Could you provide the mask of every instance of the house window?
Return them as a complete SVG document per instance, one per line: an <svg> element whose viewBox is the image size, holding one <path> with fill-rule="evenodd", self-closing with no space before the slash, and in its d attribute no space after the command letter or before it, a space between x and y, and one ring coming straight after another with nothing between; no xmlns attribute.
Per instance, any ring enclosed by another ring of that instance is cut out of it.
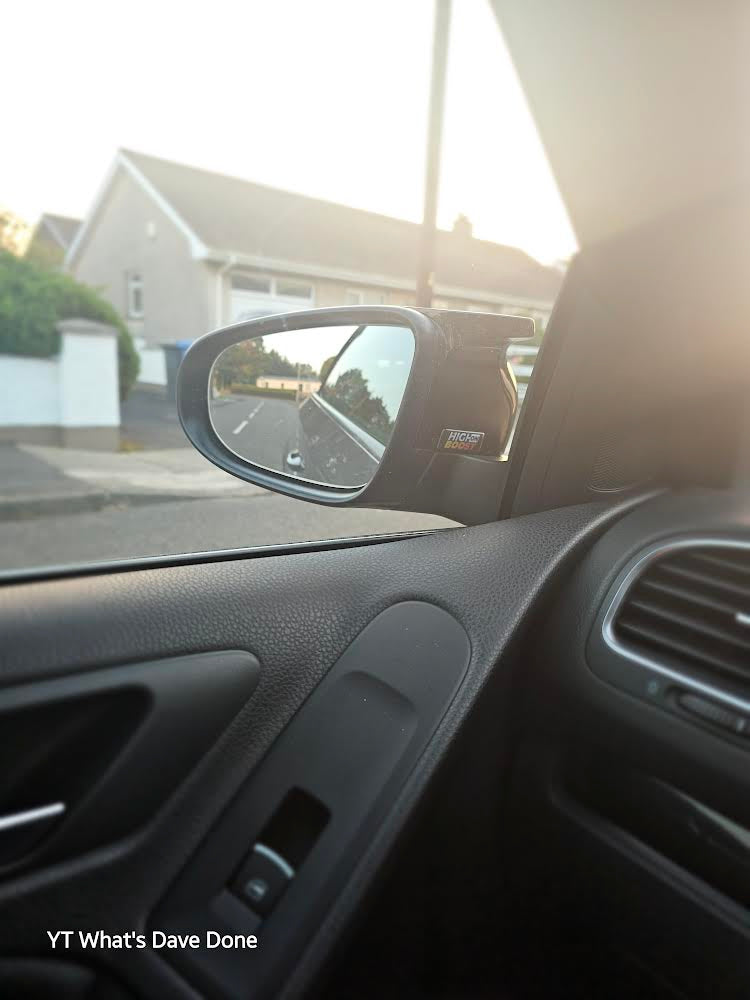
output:
<svg viewBox="0 0 750 1000"><path fill-rule="evenodd" d="M311 285L290 280L280 279L276 279L276 294L280 297L299 298L308 300L313 298L313 289Z"/></svg>
<svg viewBox="0 0 750 1000"><path fill-rule="evenodd" d="M143 289L143 280L140 272L131 271L127 273L127 314L129 318L142 318L144 314Z"/></svg>
<svg viewBox="0 0 750 1000"><path fill-rule="evenodd" d="M345 305L361 305L363 302L364 294L361 290L347 289L345 295Z"/></svg>
<svg viewBox="0 0 750 1000"><path fill-rule="evenodd" d="M232 289L268 294L271 292L271 278L256 275L242 274L233 274L231 279Z"/></svg>
<svg viewBox="0 0 750 1000"><path fill-rule="evenodd" d="M313 286L307 283L293 280L245 273L233 273L231 279L232 290L247 292L263 295L270 295L283 298L296 298L311 301L313 297Z"/></svg>

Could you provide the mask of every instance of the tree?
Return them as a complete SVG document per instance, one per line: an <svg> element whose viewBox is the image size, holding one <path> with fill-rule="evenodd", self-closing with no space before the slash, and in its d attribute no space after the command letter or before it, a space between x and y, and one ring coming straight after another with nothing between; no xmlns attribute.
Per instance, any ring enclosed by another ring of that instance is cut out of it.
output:
<svg viewBox="0 0 750 1000"><path fill-rule="evenodd" d="M102 298L95 289L77 282L70 275L49 271L28 260L17 257L7 251L0 251L0 353L47 358L60 350L60 338L56 323L67 318L82 318L113 326L117 332L120 400L125 399L138 374L140 361L129 332L122 319L112 305Z"/></svg>
<svg viewBox="0 0 750 1000"><path fill-rule="evenodd" d="M254 384L258 376L265 373L266 359L262 338L243 341L228 348L221 353L214 366L214 377L218 388L235 383Z"/></svg>
<svg viewBox="0 0 750 1000"><path fill-rule="evenodd" d="M30 228L27 223L14 213L7 209L0 208L0 249L16 255L23 253L30 235Z"/></svg>
<svg viewBox="0 0 750 1000"><path fill-rule="evenodd" d="M336 356L334 355L324 360L320 368L320 378L321 382L324 382L328 375L336 360Z"/></svg>
<svg viewBox="0 0 750 1000"><path fill-rule="evenodd" d="M264 337L241 342L226 349L217 360L214 369L214 376L218 387L235 383L254 384L259 376L313 377L316 373L310 364L294 362L274 349L267 350Z"/></svg>
<svg viewBox="0 0 750 1000"><path fill-rule="evenodd" d="M393 428L393 424L381 397L373 396L370 391L368 382L360 368L353 368L344 372L336 378L334 384L325 388L324 398L343 414L365 429L381 443L387 443Z"/></svg>

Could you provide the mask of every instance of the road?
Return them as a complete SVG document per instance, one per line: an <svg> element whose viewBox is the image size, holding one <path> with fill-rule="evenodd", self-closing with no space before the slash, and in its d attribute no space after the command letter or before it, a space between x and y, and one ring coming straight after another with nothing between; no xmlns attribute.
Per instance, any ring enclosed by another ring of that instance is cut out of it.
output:
<svg viewBox="0 0 750 1000"><path fill-rule="evenodd" d="M201 551L451 526L452 522L436 516L376 510L328 508L268 493L244 498L213 498L201 500L178 500L137 505L113 505L102 510L0 522L0 571L26 567L83 563L155 555Z"/></svg>
<svg viewBox="0 0 750 1000"><path fill-rule="evenodd" d="M289 451L296 447L299 424L297 404L294 400L252 396L232 396L214 400L211 405L211 414L216 432L225 444L238 455L266 468L288 473L285 461Z"/></svg>
<svg viewBox="0 0 750 1000"><path fill-rule="evenodd" d="M389 511L323 507L269 493L226 476L195 452L180 427L173 402L156 393L136 390L123 406L122 440L128 445L121 453L100 453L57 448L36 450L10 445L0 446L0 571L212 550L452 526L452 522L435 516ZM217 407L216 423L221 434L237 440L234 449L268 465L285 455L278 434L292 432L296 421L295 402L269 398L235 397Z"/></svg>

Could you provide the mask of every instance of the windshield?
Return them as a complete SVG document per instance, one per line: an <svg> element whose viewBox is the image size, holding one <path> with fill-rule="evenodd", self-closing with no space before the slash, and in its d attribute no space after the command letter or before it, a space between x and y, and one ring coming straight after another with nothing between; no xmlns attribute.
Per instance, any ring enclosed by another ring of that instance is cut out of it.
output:
<svg viewBox="0 0 750 1000"><path fill-rule="evenodd" d="M4 145L0 191L0 571L451 526L447 519L401 511L314 506L263 491L216 468L191 446L180 425L175 400L177 373L188 347L211 330L256 317L341 306L417 306L534 317L537 336L511 357L522 401L575 240L491 5L484 0L454 2L447 40L447 68L439 164L427 171L435 9L433 0L216 1L210 8L136 1L118 13L108 4L30 0L5 9L2 59ZM294 357L283 338L217 370L212 388L216 421L236 455L261 454L263 466L329 483L366 482L393 429L411 358L383 354L385 332L356 337L331 371L343 342L332 334L310 336ZM420 260L427 177L437 181L433 261ZM310 420L309 434L297 435L296 412ZM325 461L324 437L331 449L336 423L335 462Z"/></svg>

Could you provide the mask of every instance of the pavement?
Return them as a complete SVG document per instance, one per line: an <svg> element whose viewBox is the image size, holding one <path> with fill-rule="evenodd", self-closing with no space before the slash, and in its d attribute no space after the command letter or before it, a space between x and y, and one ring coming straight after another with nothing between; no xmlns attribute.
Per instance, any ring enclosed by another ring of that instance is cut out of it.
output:
<svg viewBox="0 0 750 1000"><path fill-rule="evenodd" d="M55 565L70 565L108 560L403 531L449 526L454 523L436 516L391 511L328 508L287 498L240 481L216 468L192 448L179 425L173 403L154 393L136 392L124 406L121 439L127 451L109 452L23 444L0 444L0 571ZM270 428L293 412L284 401L270 399L250 418L260 399L233 399L223 407L231 436L242 438L252 421L262 417L252 432ZM248 421L235 436L232 432L244 421Z"/></svg>
<svg viewBox="0 0 750 1000"><path fill-rule="evenodd" d="M50 469L55 483L60 483L62 476L69 484L74 481L93 494L123 495L132 496L157 494L167 497L200 497L224 495L228 492L247 493L263 492L259 488L243 482L217 468L191 447L132 452L108 452L35 445L17 445L18 457L25 454L38 466L44 464ZM49 489L55 489L51 479Z"/></svg>
<svg viewBox="0 0 750 1000"><path fill-rule="evenodd" d="M212 465L192 447L180 425L174 402L153 391L135 391L122 407L121 451L113 452L24 444L0 444L0 520L24 519L48 512L68 513L73 510L98 509L113 502L157 502L179 498L194 499L228 495L251 495L266 491L240 481Z"/></svg>
<svg viewBox="0 0 750 1000"><path fill-rule="evenodd" d="M61 497L77 495L86 489L60 471L34 455L33 450L28 451L12 444L0 443L0 469L2 473L0 480L0 504L4 501L11 503L16 500L24 501L30 498Z"/></svg>

